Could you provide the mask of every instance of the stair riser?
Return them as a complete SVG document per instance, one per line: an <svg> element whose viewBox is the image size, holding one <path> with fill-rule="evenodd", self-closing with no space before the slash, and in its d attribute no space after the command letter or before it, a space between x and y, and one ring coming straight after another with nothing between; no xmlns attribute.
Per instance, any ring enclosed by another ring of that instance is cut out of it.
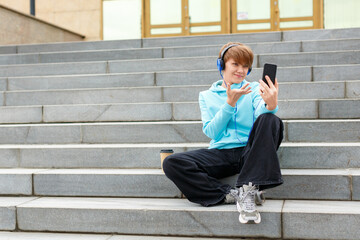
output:
<svg viewBox="0 0 360 240"><path fill-rule="evenodd" d="M77 90L29 91L19 91L2 93L6 106L44 105L79 104L94 104L117 103L136 103L159 102L197 102L200 91L208 90L209 86L194 86L190 87L186 87L162 87L132 88ZM360 98L360 81L352 82L340 82L318 83L307 84L301 83L288 83L280 84L279 89L279 100L294 99L331 99Z"/></svg>
<svg viewBox="0 0 360 240"><path fill-rule="evenodd" d="M128 173L118 174L107 171L99 170L88 173L84 169L82 173L57 173L57 170L45 171L41 173L27 174L0 174L1 183L0 188L2 195L71 196L94 197L144 197L177 198L181 197L181 193L173 183L166 178L166 176L158 171L151 173L135 174ZM335 200L358 200L359 192L357 187L359 176L331 174L327 175L326 173L319 175L307 175L305 170L303 175L292 175L291 170L283 170L283 174L284 184L278 187L266 190L266 198L274 199ZM234 186L237 179L237 175L221 180L225 183ZM354 187L352 182L352 178L356 179ZM353 193L356 198L351 198ZM319 173L325 172L320 169Z"/></svg>
<svg viewBox="0 0 360 240"><path fill-rule="evenodd" d="M271 238L281 238L280 225L281 218L279 213L266 212L262 213L262 223L253 227L239 228L238 214L234 208L233 211L219 211L211 213L189 210L185 211L181 210L151 210L113 209L95 210L87 209L58 209L54 208L50 209L18 207L18 225L20 230L38 231L77 232L110 233L133 234L158 235L189 236L193 237L200 236L246 237L260 237L265 235ZM72 219L77 219L77 224L73 224ZM222 219L223 224L218 224L218 219ZM281 207L279 203L276 207L277 211ZM46 220L39 216L47 216ZM33 222L33 218L40 219ZM105 224L97 224L100 222Z"/></svg>
<svg viewBox="0 0 360 240"><path fill-rule="evenodd" d="M352 176L338 175L304 175L300 176L296 175L288 175L285 173L283 173L283 177L284 183L281 185L275 188L265 190L265 197L271 199L301 199L324 200L360 200L356 198L352 198L352 194L358 195L358 191L353 188L352 180ZM233 185L237 179L237 175L224 179L222 182ZM321 173L321 170L318 171Z"/></svg>
<svg viewBox="0 0 360 240"><path fill-rule="evenodd" d="M135 121L168 121L175 120L179 121L190 120L201 120L199 105L198 103L153 103L151 104L143 104L83 105L44 106L12 107L0 108L0 123L50 123L57 122L61 123L84 122ZM343 119L360 118L360 109L359 100L324 100L318 101L314 100L298 101L286 101L280 100L278 103L280 111L276 115L282 119Z"/></svg>
<svg viewBox="0 0 360 240"><path fill-rule="evenodd" d="M44 44L36 44L13 46L4 46L0 47L0 54L30 53L35 52L50 52L73 51L98 50L103 49L118 49L137 48L146 47L182 46L205 45L213 45L215 44L222 45L230 41L239 41L243 43L253 44L255 42L271 42L288 41L313 40L330 39L360 38L359 30L355 28L353 29L329 29L297 31L289 31L268 33L246 34L219 35L207 36L179 37L181 38L165 38L130 40L101 41L89 42L56 43Z"/></svg>
<svg viewBox="0 0 360 240"><path fill-rule="evenodd" d="M126 40L106 41L84 42L60 43L41 44L21 45L17 46L17 53L24 53L45 52L50 52L73 51L84 51L89 50L112 49L120 49L137 48L141 48L141 39L137 40Z"/></svg>
<svg viewBox="0 0 360 240"><path fill-rule="evenodd" d="M276 54L268 55L259 55L259 66L261 66L265 63L275 63L279 66L298 66L321 65L329 65L352 64L358 64L360 61L360 51L350 51L346 52L325 52L313 53L291 54L284 54L274 55Z"/></svg>
<svg viewBox="0 0 360 240"><path fill-rule="evenodd" d="M16 224L16 214L15 207L0 207L0 229L3 230L15 230Z"/></svg>
<svg viewBox="0 0 360 240"><path fill-rule="evenodd" d="M355 223L360 221L359 215L347 214L312 214L290 213L284 213L282 221L283 221L284 235L283 237L287 239L348 239L354 240L358 239L359 234L359 230ZM346 225L346 231L343 230Z"/></svg>
<svg viewBox="0 0 360 240"><path fill-rule="evenodd" d="M355 28L353 29L350 28L346 29L327 29L315 30L295 31L284 31L282 37L283 41L290 41L309 40L332 39L356 38L360 38L360 31L359 31Z"/></svg>
<svg viewBox="0 0 360 240"><path fill-rule="evenodd" d="M203 148L207 148L208 143L200 147L176 147L166 144L161 147L133 147L129 148L125 147L81 147L69 148L65 146L61 148L53 148L49 147L43 148L4 148L0 150L0 167L3 168L160 168L160 158L159 153L161 149L173 149L175 153L183 152ZM301 147L287 146L279 148L278 153L281 167L291 169L321 169L360 168L360 146L343 146L307 146Z"/></svg>
<svg viewBox="0 0 360 240"><path fill-rule="evenodd" d="M16 65L0 66L0 75L3 77L28 76L64 75L79 74L94 74L117 73L146 72L169 71L200 70L209 70L216 69L216 56L211 57L202 57L163 59L134 60L91 62L63 63L45 64L38 64L32 65L28 64L22 65ZM291 54L267 54L259 55L259 63L256 56L254 59L253 67L259 67L264 65L264 63L276 63L279 67L296 66L330 65L351 64L358 64L360 61L360 51L355 51L332 52L305 53Z"/></svg>
<svg viewBox="0 0 360 240"><path fill-rule="evenodd" d="M28 64L49 63L72 62L78 62L101 61L115 60L136 59L147 59L162 58L162 49L159 48L155 49L141 49L123 50L101 51L88 52L52 53L31 54L21 55L0 55L0 65Z"/></svg>
<svg viewBox="0 0 360 240"><path fill-rule="evenodd" d="M0 144L51 144L88 143L92 144L97 143L174 143L209 142L209 138L204 135L202 131L202 125L199 121L189 123L177 123L171 124L167 123L159 124L140 123L128 124L92 124L50 125L12 126L12 125L0 127ZM359 138L360 126L359 121L311 122L305 122L283 121L286 123L284 135L284 141L297 142L358 142Z"/></svg>
<svg viewBox="0 0 360 240"><path fill-rule="evenodd" d="M155 77L154 73L134 73L132 74L107 74L95 75L63 76L39 77L13 78L8 78L8 90L12 91L17 90L28 90L63 89L97 88L125 87L138 87L155 86ZM3 85L6 89L6 81L5 83L0 82L0 89ZM0 79L0 80L5 81L5 80Z"/></svg>
<svg viewBox="0 0 360 240"><path fill-rule="evenodd" d="M73 76L27 77L8 78L8 87L7 84L7 78L0 78L0 91L11 90L29 90L52 89L96 88L125 87L161 86L184 85L210 85L221 78L217 70L203 70L201 71L170 72L146 73L110 74L83 75ZM297 67L279 67L277 71L277 76L279 83L290 82L331 81L354 80L359 80L360 73L360 69L359 65L341 65L339 66L333 65L331 66ZM249 81L258 81L262 76L262 68L253 68L252 72L246 79Z"/></svg>

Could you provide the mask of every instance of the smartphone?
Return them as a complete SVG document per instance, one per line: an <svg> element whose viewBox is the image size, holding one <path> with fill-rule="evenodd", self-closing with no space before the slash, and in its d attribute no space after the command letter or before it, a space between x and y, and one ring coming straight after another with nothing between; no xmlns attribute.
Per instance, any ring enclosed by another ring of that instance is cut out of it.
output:
<svg viewBox="0 0 360 240"><path fill-rule="evenodd" d="M270 78L274 85L275 84L275 80L277 68L277 65L266 63L264 64L262 80L269 86L269 85L266 79L265 78L266 75L270 77Z"/></svg>

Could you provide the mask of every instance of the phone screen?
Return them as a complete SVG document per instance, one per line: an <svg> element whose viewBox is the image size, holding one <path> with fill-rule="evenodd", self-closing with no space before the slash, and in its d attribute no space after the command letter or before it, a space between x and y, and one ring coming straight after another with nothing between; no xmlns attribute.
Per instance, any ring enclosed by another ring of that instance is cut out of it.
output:
<svg viewBox="0 0 360 240"><path fill-rule="evenodd" d="M269 85L266 79L265 78L266 75L270 77L270 78L274 85L275 83L276 73L277 69L277 65L266 63L264 64L262 80L268 85Z"/></svg>

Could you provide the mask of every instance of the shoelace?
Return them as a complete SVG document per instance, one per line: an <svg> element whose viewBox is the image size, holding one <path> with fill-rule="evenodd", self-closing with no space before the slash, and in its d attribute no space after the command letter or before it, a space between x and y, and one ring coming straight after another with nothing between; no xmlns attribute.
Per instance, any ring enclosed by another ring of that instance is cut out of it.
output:
<svg viewBox="0 0 360 240"><path fill-rule="evenodd" d="M255 209L255 204L254 191L256 188L255 186L251 186L250 189L248 189L242 197L239 196L240 190L231 189L230 192L233 197L240 203L238 204L243 204L245 212L246 211L254 211Z"/></svg>
<svg viewBox="0 0 360 240"><path fill-rule="evenodd" d="M250 189L248 192L247 190L246 196L244 198L243 202L244 210L246 211L250 211L250 212L255 210L255 202L254 193L252 189L250 193Z"/></svg>

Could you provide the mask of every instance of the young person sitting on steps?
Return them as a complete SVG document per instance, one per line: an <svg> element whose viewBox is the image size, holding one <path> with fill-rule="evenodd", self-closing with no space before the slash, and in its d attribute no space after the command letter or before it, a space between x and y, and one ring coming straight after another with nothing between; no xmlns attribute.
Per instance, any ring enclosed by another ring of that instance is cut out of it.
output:
<svg viewBox="0 0 360 240"><path fill-rule="evenodd" d="M173 154L167 157L163 163L163 169L167 177L174 182L189 201L206 206L210 206L225 203L235 203L236 199L246 202L249 212L253 211L254 199L260 191L283 184L278 157L276 152L279 147L283 137L283 123L275 114L278 110L278 84L276 79L274 84L266 77L269 86L263 81L249 83L245 78L251 71L253 60L253 52L249 47L237 42L231 42L220 48L218 63L218 68L223 79L213 83L209 90L203 91L199 94L199 101L203 126L203 131L211 140L209 148ZM235 188L218 180L239 173Z"/></svg>

